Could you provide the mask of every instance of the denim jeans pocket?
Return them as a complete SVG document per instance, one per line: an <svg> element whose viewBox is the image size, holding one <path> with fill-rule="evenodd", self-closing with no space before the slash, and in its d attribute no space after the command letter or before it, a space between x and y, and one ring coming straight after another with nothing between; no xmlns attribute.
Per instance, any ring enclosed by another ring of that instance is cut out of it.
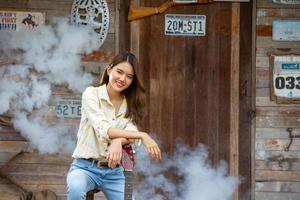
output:
<svg viewBox="0 0 300 200"><path fill-rule="evenodd" d="M123 175L124 173L124 168L121 166L111 169L110 174L119 174Z"/></svg>
<svg viewBox="0 0 300 200"><path fill-rule="evenodd" d="M88 161L87 161L80 159L76 159L72 162L70 170L71 169L79 169L77 168L83 169L87 169L93 164L91 163Z"/></svg>

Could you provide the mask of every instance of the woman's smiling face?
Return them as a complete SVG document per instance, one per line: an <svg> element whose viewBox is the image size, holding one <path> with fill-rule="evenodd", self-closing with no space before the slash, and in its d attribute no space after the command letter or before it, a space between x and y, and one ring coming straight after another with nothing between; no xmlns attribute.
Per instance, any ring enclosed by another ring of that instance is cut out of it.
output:
<svg viewBox="0 0 300 200"><path fill-rule="evenodd" d="M133 81L134 76L134 72L133 68L130 63L126 62L122 62L108 69L107 71L109 78L108 87L114 91L120 93L129 87Z"/></svg>

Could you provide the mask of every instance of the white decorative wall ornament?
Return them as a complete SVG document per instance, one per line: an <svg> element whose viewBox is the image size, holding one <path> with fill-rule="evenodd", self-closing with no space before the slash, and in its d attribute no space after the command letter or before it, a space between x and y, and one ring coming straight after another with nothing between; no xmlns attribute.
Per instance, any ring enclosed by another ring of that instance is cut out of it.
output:
<svg viewBox="0 0 300 200"><path fill-rule="evenodd" d="M100 38L100 46L102 45L107 35L109 27L109 11L108 6L106 0L74 0L71 13L71 22L77 24L89 25L92 26L99 36Z"/></svg>

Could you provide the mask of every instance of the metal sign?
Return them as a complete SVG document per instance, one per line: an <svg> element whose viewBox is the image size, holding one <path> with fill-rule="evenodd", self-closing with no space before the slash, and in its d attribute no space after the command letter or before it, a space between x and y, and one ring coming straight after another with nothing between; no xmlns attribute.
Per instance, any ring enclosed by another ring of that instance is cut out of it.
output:
<svg viewBox="0 0 300 200"><path fill-rule="evenodd" d="M295 98L300 98L300 56L294 55L287 55L285 56L274 56L273 77L273 79L274 95L278 97Z"/></svg>
<svg viewBox="0 0 300 200"><path fill-rule="evenodd" d="M29 30L33 30L37 28L41 25L45 23L45 17L44 13L36 12L31 12L11 11L0 11L0 31L14 31Z"/></svg>
<svg viewBox="0 0 300 200"><path fill-rule="evenodd" d="M205 36L206 32L206 16L204 15L178 15L169 14L165 15L165 35L169 35L194 36Z"/></svg>
<svg viewBox="0 0 300 200"><path fill-rule="evenodd" d="M275 20L273 21L273 25L272 36L273 40L284 41L300 41L300 20Z"/></svg>
<svg viewBox="0 0 300 200"><path fill-rule="evenodd" d="M71 22L75 24L89 25L92 26L99 36L100 38L100 46L102 45L108 33L109 27L109 11L107 2L104 0L74 0L74 1L71 12Z"/></svg>
<svg viewBox="0 0 300 200"><path fill-rule="evenodd" d="M300 4L300 0L273 0L274 3L281 4Z"/></svg>
<svg viewBox="0 0 300 200"><path fill-rule="evenodd" d="M76 100L70 99L68 100L57 100L56 103L56 116L62 118L80 118L81 116L81 100Z"/></svg>

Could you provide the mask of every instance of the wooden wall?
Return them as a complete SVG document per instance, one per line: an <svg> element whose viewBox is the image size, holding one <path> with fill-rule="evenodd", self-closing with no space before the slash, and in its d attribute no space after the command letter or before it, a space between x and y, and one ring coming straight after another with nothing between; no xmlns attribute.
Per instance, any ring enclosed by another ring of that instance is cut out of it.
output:
<svg viewBox="0 0 300 200"><path fill-rule="evenodd" d="M300 6L278 5L272 3L272 0L257 0L256 33L256 118L255 151L255 167L254 171L255 187L255 200L265 200L272 199L277 200L288 199L293 200L300 199L300 140L296 138L289 152L282 151L288 142L288 133L285 129L293 126L295 134L300 134L300 104L277 104L273 101L270 101L269 72L270 67L267 52L280 51L279 48L286 48L300 53L300 42L280 42L272 41L272 20L277 19L283 19L300 18ZM3 171L11 178L27 190L35 192L45 189L49 189L53 191L58 195L59 199L66 199L65 192L65 177L71 161L70 155L65 155L59 154L53 155L42 155L31 149L25 139L23 138L11 128L0 125L0 155L2 160L7 159L21 150L25 149L28 153L22 153L9 163L0 162L0 168L8 164ZM96 56L85 57L83 67L88 72L93 72L96 76L112 55L122 49L127 49L129 44L129 40L127 40L128 29L125 8L120 13L116 12L119 6L128 6L128 1L119 0L121 1L108 0L110 11L110 26L109 33L105 42ZM55 16L63 16L68 17L74 0L0 0L0 8L11 10L28 10L32 11L45 12L47 25L51 23L51 18ZM18 199L18 191L13 185L3 178L0 177L0 200L9 200ZM64 88L56 88L54 92L55 95L67 96L69 95ZM120 29L126 30L119 34ZM98 198L102 200L101 193ZM78 123L76 120L71 123Z"/></svg>
<svg viewBox="0 0 300 200"><path fill-rule="evenodd" d="M300 139L295 139L289 152L285 152L284 149L289 142L287 128L290 127L294 128L293 134L300 134L300 104L277 104L273 101L270 101L270 79L269 75L270 65L267 53L276 51L280 52L279 48L285 48L287 52L292 51L300 53L300 42L280 42L272 40L272 21L275 19L300 19L300 5L280 5L272 3L272 0L257 0L256 33L257 38L256 43L256 121L255 164L255 200L284 200L282 199L296 200L300 199Z"/></svg>
<svg viewBox="0 0 300 200"><path fill-rule="evenodd" d="M19 199L21 192L16 186L2 176L6 176L28 191L36 192L47 189L55 192L59 200L66 199L66 176L71 160L71 155L67 154L54 154L42 155L30 147L30 144L11 127L7 127L0 123L0 200L10 200ZM114 54L120 50L127 49L129 42L125 31L120 36L118 33L120 29L125 30L128 25L126 21L128 1L107 0L109 5L110 19L110 25L109 32L105 41L99 50L82 58L84 70L98 76L100 72ZM44 12L46 17L46 24L50 25L53 17L69 17L73 1L74 0L0 0L0 9L3 10L29 11ZM81 99L81 94L75 94L63 87L53 87L52 96L55 97L59 96L62 98ZM55 121L55 106L53 102L52 108L47 120ZM67 123L78 125L80 119L69 119ZM104 199L103 194L98 193L97 199ZM18 154L21 150L26 152ZM120 13L119 8L123 8Z"/></svg>

